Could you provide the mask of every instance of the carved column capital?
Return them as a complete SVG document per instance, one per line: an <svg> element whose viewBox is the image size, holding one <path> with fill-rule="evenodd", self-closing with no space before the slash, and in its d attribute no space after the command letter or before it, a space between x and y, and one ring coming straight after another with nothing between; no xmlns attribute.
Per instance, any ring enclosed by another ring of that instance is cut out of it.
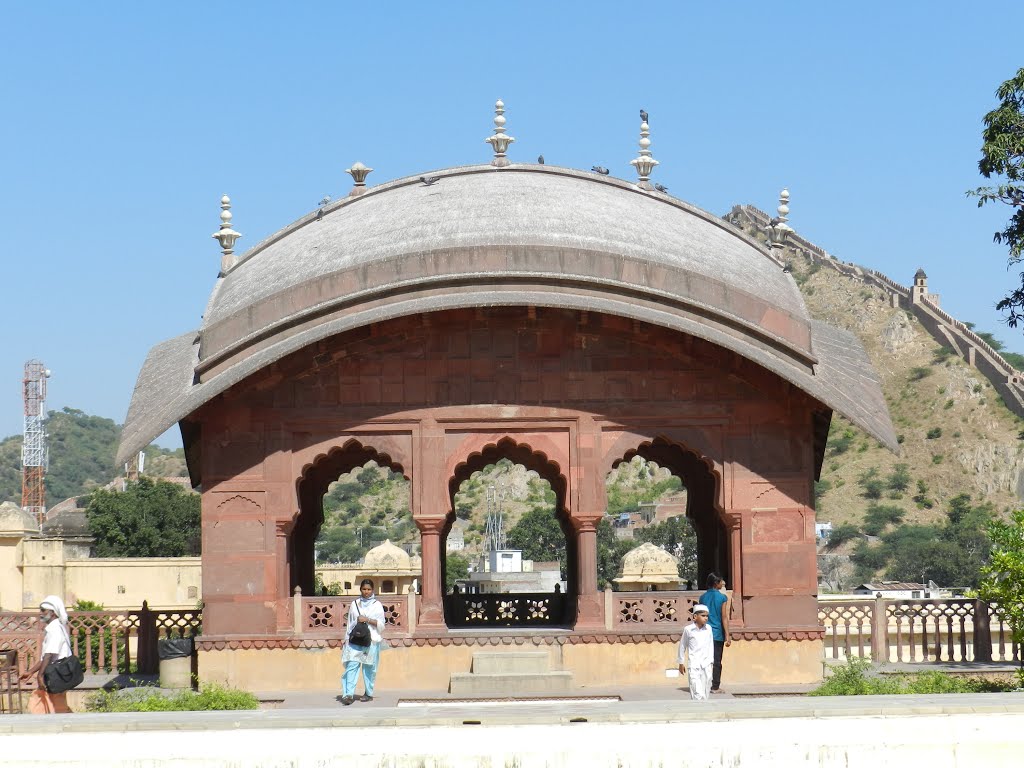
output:
<svg viewBox="0 0 1024 768"><path fill-rule="evenodd" d="M421 533L425 535L440 535L443 531L447 521L447 517L414 517L414 521Z"/></svg>

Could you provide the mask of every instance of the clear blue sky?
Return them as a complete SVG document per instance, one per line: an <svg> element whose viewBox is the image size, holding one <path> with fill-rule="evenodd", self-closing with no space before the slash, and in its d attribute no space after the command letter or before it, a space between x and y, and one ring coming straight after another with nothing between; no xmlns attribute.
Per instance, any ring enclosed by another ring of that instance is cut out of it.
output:
<svg viewBox="0 0 1024 768"><path fill-rule="evenodd" d="M351 184L343 170L358 159L375 168L370 184L437 168L488 161L493 101L506 102L512 158L582 168L598 163L632 179L640 106L650 112L656 176L675 195L720 215L739 202L773 210L778 189L790 186L793 227L840 258L881 270L905 285L922 265L948 311L1024 352L1024 336L1002 325L993 305L1016 275L990 237L1010 215L1007 208L977 209L963 192L978 185L981 116L995 104L994 90L1024 64L1024 49L1010 42L1024 26L1023 2L694 3L363 3L189 3L6 3L0 38L0 145L0 253L4 302L0 360L0 437L22 431L21 377L24 360L41 357L52 370L49 407L71 406L123 422L138 370L152 344L197 327L220 262L215 232L221 194L232 195L240 253Z"/></svg>

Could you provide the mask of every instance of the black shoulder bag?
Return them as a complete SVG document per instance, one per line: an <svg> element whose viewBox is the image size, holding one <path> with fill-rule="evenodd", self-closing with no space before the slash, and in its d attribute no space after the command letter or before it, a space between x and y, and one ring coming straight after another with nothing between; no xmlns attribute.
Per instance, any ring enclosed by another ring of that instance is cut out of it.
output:
<svg viewBox="0 0 1024 768"><path fill-rule="evenodd" d="M73 651L67 631L61 622L61 628L65 635L71 655L50 662L43 673L44 685L48 693L55 694L63 693L76 687L82 683L84 678L84 671L80 661Z"/></svg>

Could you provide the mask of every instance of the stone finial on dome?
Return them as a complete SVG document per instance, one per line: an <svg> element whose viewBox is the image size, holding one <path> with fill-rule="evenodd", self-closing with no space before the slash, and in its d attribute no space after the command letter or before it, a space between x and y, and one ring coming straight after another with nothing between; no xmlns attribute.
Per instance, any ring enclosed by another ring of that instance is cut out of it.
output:
<svg viewBox="0 0 1024 768"><path fill-rule="evenodd" d="M790 194L787 187L780 192L779 205L777 209L778 216L770 221L769 226L769 236L771 247L775 249L779 249L783 248L793 230L787 223L789 211L789 202Z"/></svg>
<svg viewBox="0 0 1024 768"><path fill-rule="evenodd" d="M640 129L639 152L638 157L630 161L638 173L638 179L637 186L642 189L654 190L649 180L650 175L659 162L653 158L650 148L651 143L649 125L645 119L641 124Z"/></svg>
<svg viewBox="0 0 1024 768"><path fill-rule="evenodd" d="M366 188L366 178L374 169L368 167L361 162L357 161L349 168L345 172L352 176L354 183L353 189L349 192L349 196L356 196L363 193Z"/></svg>
<svg viewBox="0 0 1024 768"><path fill-rule="evenodd" d="M505 134L504 102L500 99L495 103L494 134L484 140L491 145L494 151L494 157L491 162L492 166L500 168L510 165L506 153L509 146L515 139Z"/></svg>
<svg viewBox="0 0 1024 768"><path fill-rule="evenodd" d="M213 238L218 239L222 249L222 255L220 275L224 276L238 263L233 250L235 243L242 235L232 229L231 224L232 219L230 198L225 194L221 199L221 207L222 211L220 215L221 222L219 231L213 234Z"/></svg>

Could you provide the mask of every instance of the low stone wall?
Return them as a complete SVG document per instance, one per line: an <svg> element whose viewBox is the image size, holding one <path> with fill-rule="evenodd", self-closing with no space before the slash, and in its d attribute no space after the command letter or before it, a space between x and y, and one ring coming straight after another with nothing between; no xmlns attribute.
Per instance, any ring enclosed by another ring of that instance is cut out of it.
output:
<svg viewBox="0 0 1024 768"><path fill-rule="evenodd" d="M472 671L473 654L515 650L546 651L550 657L550 670L572 672L574 686L581 688L646 685L678 686L678 679L667 677L666 671L676 669L678 635L637 639L609 637L603 642L538 642L538 638L515 638L518 642L492 644L484 637L482 643L469 644L466 638L451 638L444 642L404 645L382 651L377 683L379 688L392 690L447 691L451 674ZM308 647L225 647L219 650L199 650L198 667L200 681L242 687L252 691L339 690L342 671L340 642ZM757 684L814 684L822 679L823 642L818 636L804 639L738 639L725 651L723 686Z"/></svg>

